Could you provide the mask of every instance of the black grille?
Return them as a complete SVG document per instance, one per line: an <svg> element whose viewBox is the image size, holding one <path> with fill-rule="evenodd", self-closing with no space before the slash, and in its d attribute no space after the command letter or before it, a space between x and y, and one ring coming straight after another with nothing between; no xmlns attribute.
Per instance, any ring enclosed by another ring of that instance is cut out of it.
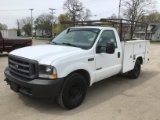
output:
<svg viewBox="0 0 160 120"><path fill-rule="evenodd" d="M11 55L9 55L8 60L9 64L9 68L10 72L21 77L29 79L33 79L37 77L38 75L38 68L37 70L38 66L38 62L34 60L31 60L15 56Z"/></svg>

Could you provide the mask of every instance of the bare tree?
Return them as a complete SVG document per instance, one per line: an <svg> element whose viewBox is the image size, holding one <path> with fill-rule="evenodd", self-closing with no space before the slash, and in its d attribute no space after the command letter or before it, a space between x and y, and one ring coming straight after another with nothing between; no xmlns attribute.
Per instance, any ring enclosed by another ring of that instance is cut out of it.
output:
<svg viewBox="0 0 160 120"><path fill-rule="evenodd" d="M90 10L85 8L82 3L83 2L81 2L78 0L67 0L64 2L63 9L67 10L67 15L70 17L72 21L83 20L88 20L91 16L91 11Z"/></svg>
<svg viewBox="0 0 160 120"><path fill-rule="evenodd" d="M22 29L25 33L25 35L30 36L31 36L31 18L29 17L25 18L24 18L20 20L20 25Z"/></svg>
<svg viewBox="0 0 160 120"><path fill-rule="evenodd" d="M117 19L119 18L115 15L117 14L113 14L109 17L107 18L110 19Z"/></svg>
<svg viewBox="0 0 160 120"><path fill-rule="evenodd" d="M79 17L80 20L84 21L89 19L92 15L91 16L91 11L89 9L85 9L85 11L82 11L81 15Z"/></svg>
<svg viewBox="0 0 160 120"><path fill-rule="evenodd" d="M122 0L122 12L124 17L130 20L135 21L139 21L141 17L143 17L145 15L150 13L154 11L155 6L155 2L152 0Z"/></svg>
<svg viewBox="0 0 160 120"><path fill-rule="evenodd" d="M140 21L143 16L149 13L154 11L155 6L155 2L152 0L122 0L122 11L124 18L128 19L132 21L137 21L135 22L131 22L131 36L130 36L132 40L133 35L137 25L137 22Z"/></svg>
<svg viewBox="0 0 160 120"><path fill-rule="evenodd" d="M142 20L140 21L149 22L160 22L160 13L158 12L154 12L150 14L143 17L142 16Z"/></svg>

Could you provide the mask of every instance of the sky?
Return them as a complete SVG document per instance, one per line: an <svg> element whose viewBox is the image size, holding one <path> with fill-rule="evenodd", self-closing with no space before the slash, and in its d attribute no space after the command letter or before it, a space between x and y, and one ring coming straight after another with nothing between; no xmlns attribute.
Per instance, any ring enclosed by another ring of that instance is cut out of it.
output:
<svg viewBox="0 0 160 120"><path fill-rule="evenodd" d="M21 19L26 17L30 17L31 16L31 12L29 9L33 8L33 17L35 18L39 16L40 14L45 13L50 13L50 12L49 8L53 8L56 9L55 12L55 16L57 16L57 17L61 14L65 13L67 11L63 10L63 5L65 0L0 0L0 23L5 24L7 25L9 29L13 28L17 28L16 21L17 19ZM93 17L92 15L91 19L96 20L102 18L110 17L113 14L119 15L118 14L119 0L78 0L83 3L84 7L85 7L91 10ZM160 13L160 0L157 0L157 9Z"/></svg>

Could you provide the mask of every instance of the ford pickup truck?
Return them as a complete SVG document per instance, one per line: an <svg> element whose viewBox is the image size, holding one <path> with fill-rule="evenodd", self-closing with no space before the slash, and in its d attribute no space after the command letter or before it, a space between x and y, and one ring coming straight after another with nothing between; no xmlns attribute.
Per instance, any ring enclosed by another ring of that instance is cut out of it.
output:
<svg viewBox="0 0 160 120"><path fill-rule="evenodd" d="M5 52L11 52L12 50L16 50L15 49L24 47L32 45L32 39L27 39L13 38L15 39L11 38L3 38L2 34L1 33L0 31L0 53Z"/></svg>
<svg viewBox="0 0 160 120"><path fill-rule="evenodd" d="M40 45L22 48L11 52L8 57L8 62L9 64L4 73L6 77L5 81L9 84L11 89L16 92L32 97L47 98L51 99L56 98L59 105L67 109L72 109L80 105L83 101L86 95L88 87L93 85L96 82L100 81L117 74L126 74L129 78L134 79L138 78L140 74L141 70L141 65L147 63L149 59L148 55L150 42L146 40L136 40L121 42L118 33L116 29L112 27L82 26L84 27L72 27L65 30L50 42L50 44Z"/></svg>

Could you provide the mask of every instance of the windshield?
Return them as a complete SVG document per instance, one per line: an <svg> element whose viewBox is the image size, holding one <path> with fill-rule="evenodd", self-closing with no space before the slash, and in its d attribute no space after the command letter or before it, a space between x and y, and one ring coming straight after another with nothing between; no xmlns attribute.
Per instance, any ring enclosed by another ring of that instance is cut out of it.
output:
<svg viewBox="0 0 160 120"><path fill-rule="evenodd" d="M58 36L51 41L51 43L61 45L66 45L75 47L79 47L83 49L87 49L91 48L95 41L98 35L100 30L99 29L91 28L72 28L68 29L59 34Z"/></svg>

